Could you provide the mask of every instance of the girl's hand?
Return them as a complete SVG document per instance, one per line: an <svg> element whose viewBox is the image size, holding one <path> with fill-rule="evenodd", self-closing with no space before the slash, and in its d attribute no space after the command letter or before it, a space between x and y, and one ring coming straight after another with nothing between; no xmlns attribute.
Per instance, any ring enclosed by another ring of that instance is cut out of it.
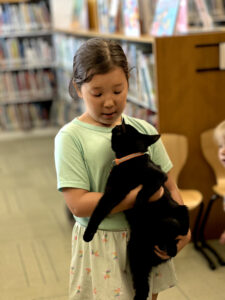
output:
<svg viewBox="0 0 225 300"><path fill-rule="evenodd" d="M158 190L149 198L149 202L154 201L156 201L162 197L164 192L164 188L162 186L158 189L160 190Z"/></svg>
<svg viewBox="0 0 225 300"><path fill-rule="evenodd" d="M162 259L165 260L170 259L170 255L169 257L168 255L165 251L161 250L160 249L156 244L155 248L154 252L156 252L154 253Z"/></svg>
<svg viewBox="0 0 225 300"><path fill-rule="evenodd" d="M177 244L177 253L187 244L188 244L191 238L191 233L190 228L187 234L188 235L183 236L181 235L177 236L177 238L175 239L179 240ZM156 244L154 252L162 259L168 259L171 257L164 251L160 250L160 249Z"/></svg>

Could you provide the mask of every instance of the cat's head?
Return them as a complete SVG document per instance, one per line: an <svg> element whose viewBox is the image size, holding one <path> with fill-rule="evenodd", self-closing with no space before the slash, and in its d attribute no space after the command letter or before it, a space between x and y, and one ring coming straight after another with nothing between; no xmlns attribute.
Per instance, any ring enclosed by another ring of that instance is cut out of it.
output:
<svg viewBox="0 0 225 300"><path fill-rule="evenodd" d="M119 125L115 126L112 131L112 148L115 153L117 158L118 158L137 152L146 152L149 146L153 144L159 139L160 135L151 135L143 134L141 133L132 126L128 124L125 124L124 118L121 125Z"/></svg>

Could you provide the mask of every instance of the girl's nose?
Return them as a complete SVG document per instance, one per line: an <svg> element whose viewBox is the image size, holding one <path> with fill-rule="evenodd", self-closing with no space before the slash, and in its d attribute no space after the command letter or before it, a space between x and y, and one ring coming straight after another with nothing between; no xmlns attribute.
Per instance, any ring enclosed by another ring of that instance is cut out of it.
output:
<svg viewBox="0 0 225 300"><path fill-rule="evenodd" d="M107 97L109 98L105 99L104 103L104 107L110 108L111 107L115 104L114 103L111 97Z"/></svg>

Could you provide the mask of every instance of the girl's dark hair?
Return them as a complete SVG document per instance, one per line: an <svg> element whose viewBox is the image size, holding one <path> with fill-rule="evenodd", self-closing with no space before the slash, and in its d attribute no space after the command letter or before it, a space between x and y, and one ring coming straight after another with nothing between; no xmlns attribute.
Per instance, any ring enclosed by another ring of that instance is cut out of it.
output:
<svg viewBox="0 0 225 300"><path fill-rule="evenodd" d="M122 48L119 43L113 40L109 40L101 38L92 38L83 43L77 51L74 57L73 62L73 75L69 85L69 92L72 98L76 99L77 97L75 89L73 84L74 82L79 90L83 83L91 81L94 75L107 73L115 67L121 67L123 70L128 82L129 75L128 64L126 56Z"/></svg>

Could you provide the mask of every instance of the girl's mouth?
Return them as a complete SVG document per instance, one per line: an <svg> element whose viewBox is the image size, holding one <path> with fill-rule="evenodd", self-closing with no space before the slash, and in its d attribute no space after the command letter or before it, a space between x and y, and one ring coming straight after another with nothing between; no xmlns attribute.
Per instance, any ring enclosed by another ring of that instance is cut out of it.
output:
<svg viewBox="0 0 225 300"><path fill-rule="evenodd" d="M104 113L102 114L103 116L104 117L108 119L108 118L112 118L115 114L115 112L111 112L113 113Z"/></svg>

